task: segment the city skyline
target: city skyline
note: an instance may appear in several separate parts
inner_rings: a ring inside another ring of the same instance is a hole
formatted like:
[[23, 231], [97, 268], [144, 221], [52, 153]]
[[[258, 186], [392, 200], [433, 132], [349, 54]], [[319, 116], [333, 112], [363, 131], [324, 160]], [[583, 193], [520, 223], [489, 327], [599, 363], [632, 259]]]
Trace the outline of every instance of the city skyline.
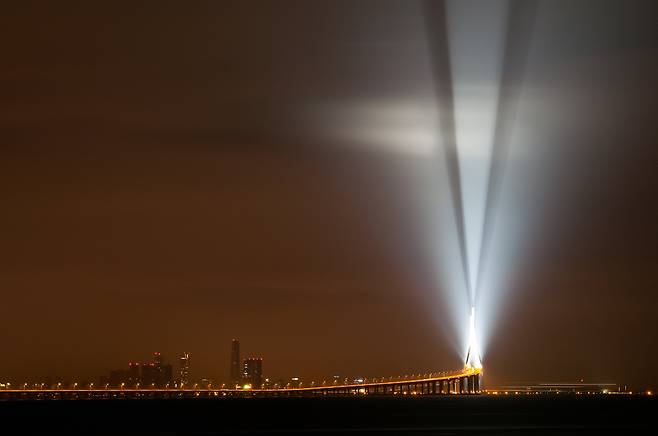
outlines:
[[[180, 352], [177, 358], [180, 366], [176, 367], [167, 361], [160, 351], [153, 352], [151, 361], [130, 361], [125, 368], [109, 370], [109, 374], [93, 378], [47, 376], [25, 378], [21, 380], [0, 380], [0, 389], [9, 389], [13, 387], [19, 389], [151, 389], [208, 389], [212, 390], [223, 389], [249, 390], [254, 389], [277, 389], [316, 385], [320, 386], [350, 384], [358, 385], [369, 381], [384, 381], [389, 379], [411, 378], [437, 372], [436, 370], [412, 371], [405, 375], [389, 376], [358, 373], [354, 374], [335, 372], [318, 377], [300, 377], [298, 373], [289, 373], [284, 376], [273, 376], [263, 372], [263, 358], [250, 356], [240, 360], [240, 340], [234, 337], [230, 344], [230, 355], [225, 376], [208, 377], [193, 371], [191, 352]], [[593, 393], [631, 393], [652, 395], [654, 391], [650, 385], [630, 385], [623, 380], [614, 382], [597, 380], [581, 380], [564, 380], [560, 382], [541, 380], [531, 380], [517, 381], [515, 385], [481, 385], [490, 393], [516, 393], [520, 390], [532, 393], [570, 392]], [[467, 360], [464, 364], [464, 371], [476, 369]]]

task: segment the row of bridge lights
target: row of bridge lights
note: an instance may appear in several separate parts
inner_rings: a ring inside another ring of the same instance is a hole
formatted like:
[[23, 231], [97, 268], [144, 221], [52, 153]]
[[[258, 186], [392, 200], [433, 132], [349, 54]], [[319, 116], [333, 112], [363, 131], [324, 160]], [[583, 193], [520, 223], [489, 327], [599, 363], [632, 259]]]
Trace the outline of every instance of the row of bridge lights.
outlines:
[[[461, 371], [451, 371], [449, 372], [435, 372], [420, 374], [415, 374], [398, 376], [365, 378], [359, 378], [355, 379], [351, 382], [347, 378], [343, 381], [343, 385], [354, 385], [372, 383], [379, 383], [397, 381], [408, 381], [424, 379], [440, 376], [458, 375]], [[24, 383], [20, 385], [23, 390], [32, 389], [50, 389], [50, 386], [46, 387], [45, 383], [35, 383], [31, 385]], [[339, 385], [337, 380], [334, 380], [332, 384], [328, 384], [325, 379], [319, 386], [314, 380], [310, 383], [309, 387], [326, 387]], [[189, 385], [175, 383], [173, 387], [179, 389], [198, 389], [200, 384], [196, 383]], [[139, 382], [133, 386], [129, 386], [125, 383], [120, 383], [120, 389], [136, 389], [145, 388]], [[285, 389], [304, 388], [304, 382], [300, 381], [295, 387], [291, 382], [286, 384]], [[0, 383], [0, 389], [11, 390], [11, 383]], [[250, 383], [237, 387], [244, 390], [254, 389]], [[75, 390], [79, 388], [79, 383], [75, 382], [67, 388]], [[86, 389], [93, 390], [96, 385], [93, 382], [85, 385]], [[202, 386], [202, 388], [213, 389], [212, 383]], [[62, 389], [62, 382], [56, 383], [56, 389]], [[103, 385], [103, 389], [110, 389], [109, 382]], [[151, 389], [156, 389], [155, 384], [153, 383], [147, 386]], [[279, 389], [282, 387], [278, 384], [274, 384], [274, 389]], [[163, 389], [170, 389], [170, 383], [167, 383]], [[226, 389], [226, 384], [221, 384], [220, 389]], [[260, 385], [262, 389], [266, 385]]]
[[[72, 390], [83, 389], [77, 381], [63, 388], [63, 383], [59, 382], [56, 385], [48, 386], [44, 383], [36, 383], [32, 384], [26, 383], [19, 384], [21, 390], [26, 390], [31, 389], [40, 390], [57, 389], [55, 390], [68, 389]], [[155, 383], [143, 386], [139, 382], [132, 386], [127, 386], [126, 383], [121, 383], [119, 387], [122, 389], [144, 389], [142, 388], [156, 389]], [[13, 385], [9, 382], [4, 383], [0, 383], [0, 390], [11, 390]], [[98, 386], [94, 382], [84, 385], [85, 390], [86, 389], [92, 390]], [[187, 387], [195, 389], [199, 388], [199, 384], [196, 383]], [[186, 388], [184, 384], [179, 385], [175, 383], [174, 387], [182, 389]], [[101, 385], [104, 389], [110, 389], [109, 383]], [[167, 383], [162, 389], [170, 389], [170, 383]], [[212, 384], [207, 384], [206, 388], [212, 388]], [[221, 389], [225, 388], [225, 384], [221, 384]]]
[[[482, 391], [486, 394], [497, 395], [538, 395], [540, 392], [532, 391], [499, 391]], [[31, 386], [26, 382], [19, 386], [24, 390], [33, 389], [40, 389], [42, 390], [46, 388], [45, 383], [36, 383]], [[605, 390], [600, 391], [575, 392], [575, 394], [580, 395], [616, 394], [616, 392]], [[413, 391], [409, 392], [405, 391], [394, 391], [393, 395], [422, 395], [422, 392]], [[11, 390], [11, 382], [0, 383], [0, 390]], [[370, 380], [371, 383], [382, 382], [387, 380], [383, 377], [381, 378], [374, 378]], [[643, 392], [635, 392], [638, 394], [643, 394], [649, 396], [653, 396], [653, 391], [648, 390]], [[367, 394], [366, 388], [360, 388], [353, 393]], [[240, 387], [244, 390], [252, 390], [252, 386], [247, 384]], [[94, 390], [95, 384], [90, 382], [86, 387], [90, 390]], [[74, 383], [70, 388], [74, 390], [78, 389], [78, 383]], [[62, 389], [62, 383], [57, 383], [56, 389]], [[196, 383], [191, 386], [194, 390], [198, 388], [198, 384]], [[548, 393], [559, 394], [562, 392], [556, 390]], [[410, 380], [422, 376], [419, 374], [415, 376], [411, 376]], [[123, 382], [119, 388], [123, 389], [127, 388]], [[103, 389], [109, 389], [109, 384], [104, 384]], [[368, 383], [368, 379], [362, 379], [361, 383]], [[208, 384], [206, 389], [212, 389], [212, 384]], [[227, 384], [222, 384], [220, 389], [225, 389]], [[140, 385], [138, 382], [135, 389], [140, 390]], [[169, 390], [169, 383], [163, 388]], [[150, 388], [155, 390], [155, 385], [151, 384]], [[311, 382], [311, 387], [315, 387], [315, 382]], [[624, 393], [632, 395], [632, 390]], [[402, 376], [396, 378], [403, 382]], [[184, 390], [184, 385], [181, 384], [180, 388]], [[428, 378], [427, 374], [422, 377]], [[390, 376], [389, 381], [394, 379]], [[458, 393], [451, 391], [451, 394]], [[302, 388], [302, 383], [298, 386]], [[290, 384], [285, 388], [290, 388]], [[322, 385], [323, 387], [332, 385]], [[405, 379], [409, 376], [404, 375]]]

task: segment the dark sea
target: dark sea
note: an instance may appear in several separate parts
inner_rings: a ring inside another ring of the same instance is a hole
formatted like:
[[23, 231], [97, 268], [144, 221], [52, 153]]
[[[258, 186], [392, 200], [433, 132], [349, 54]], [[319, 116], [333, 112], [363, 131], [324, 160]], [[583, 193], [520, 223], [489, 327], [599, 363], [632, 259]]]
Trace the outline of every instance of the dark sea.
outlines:
[[540, 396], [482, 396], [354, 397], [291, 398], [258, 398], [101, 400], [0, 401], [0, 435], [27, 434], [56, 435], [213, 435], [309, 434], [426, 435], [566, 435], [632, 434], [645, 435], [657, 434], [658, 402], [655, 397], [602, 395], [597, 396], [564, 395]]

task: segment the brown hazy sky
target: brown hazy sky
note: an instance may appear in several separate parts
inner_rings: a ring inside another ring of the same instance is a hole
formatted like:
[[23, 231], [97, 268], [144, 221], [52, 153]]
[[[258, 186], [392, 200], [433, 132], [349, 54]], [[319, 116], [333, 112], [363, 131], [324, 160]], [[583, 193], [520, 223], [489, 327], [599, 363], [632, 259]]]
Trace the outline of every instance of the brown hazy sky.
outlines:
[[[16, 1], [4, 6], [0, 24], [0, 345], [0, 380], [53, 376], [91, 378], [160, 350], [171, 361], [182, 351], [191, 351], [193, 377], [227, 378], [231, 337], [240, 337], [244, 355], [263, 356], [265, 375], [319, 377], [335, 373], [372, 376], [455, 368], [462, 363], [452, 344], [448, 299], [451, 291], [437, 274], [442, 233], [433, 231], [434, 211], [444, 207], [446, 187], [433, 176], [444, 169], [439, 159], [365, 143], [358, 138], [361, 114], [435, 99], [422, 4], [411, 1], [57, 2]], [[657, 385], [658, 310], [658, 34], [655, 1], [564, 1], [539, 1], [523, 84], [525, 92], [524, 133], [531, 139], [526, 158], [510, 166], [508, 218], [522, 221], [526, 230], [511, 259], [507, 290], [486, 350], [485, 367], [492, 383], [532, 380], [553, 381], [585, 380]]]

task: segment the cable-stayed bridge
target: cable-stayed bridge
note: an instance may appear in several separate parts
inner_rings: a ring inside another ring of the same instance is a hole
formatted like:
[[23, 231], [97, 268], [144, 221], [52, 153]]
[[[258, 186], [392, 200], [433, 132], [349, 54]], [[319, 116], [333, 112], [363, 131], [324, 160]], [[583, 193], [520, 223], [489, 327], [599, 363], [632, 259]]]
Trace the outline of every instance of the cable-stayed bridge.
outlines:
[[457, 371], [437, 372], [408, 376], [368, 379], [363, 381], [344, 384], [327, 384], [266, 389], [254, 388], [231, 389], [206, 387], [202, 388], [130, 388], [80, 387], [69, 389], [8, 389], [0, 390], [0, 400], [38, 400], [111, 399], [155, 399], [237, 397], [277, 397], [296, 396], [303, 397], [357, 395], [470, 395], [480, 393], [480, 380], [482, 373], [481, 368], [465, 368]]

